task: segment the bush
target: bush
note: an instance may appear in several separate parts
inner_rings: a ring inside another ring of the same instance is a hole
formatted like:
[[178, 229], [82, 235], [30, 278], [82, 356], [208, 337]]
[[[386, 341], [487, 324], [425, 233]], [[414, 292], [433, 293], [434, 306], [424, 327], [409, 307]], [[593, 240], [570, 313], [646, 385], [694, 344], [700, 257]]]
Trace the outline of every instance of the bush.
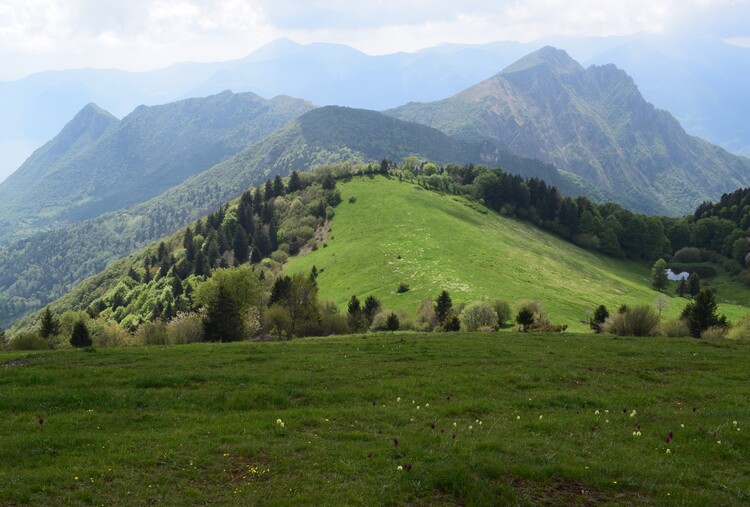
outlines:
[[95, 347], [120, 347], [129, 345], [132, 342], [131, 335], [124, 330], [120, 325], [114, 324], [109, 324], [101, 327], [97, 332], [93, 333], [92, 341]]
[[404, 293], [409, 291], [409, 285], [404, 283], [400, 283], [397, 288], [396, 292], [399, 294]]
[[292, 324], [292, 319], [288, 311], [282, 306], [278, 304], [273, 304], [264, 312], [263, 321], [263, 327], [265, 331], [270, 334], [275, 335], [281, 340], [284, 335], [288, 335], [290, 329]]
[[399, 319], [397, 315], [392, 311], [388, 316], [386, 320], [386, 331], [396, 331], [399, 329], [400, 325]]
[[743, 340], [750, 339], [750, 313], [743, 318], [743, 319], [733, 326], [729, 331], [727, 337], [734, 340]]
[[325, 336], [334, 335], [341, 335], [348, 334], [350, 330], [347, 316], [345, 315], [334, 313], [324, 313], [321, 316], [321, 334]]
[[712, 326], [701, 332], [700, 339], [722, 339], [725, 337], [726, 331], [724, 327], [720, 326]]
[[512, 312], [510, 306], [507, 301], [497, 299], [491, 302], [492, 307], [497, 315], [497, 327], [499, 328], [505, 325], [512, 317]]
[[276, 262], [282, 265], [286, 263], [287, 262], [289, 257], [287, 253], [280, 249], [273, 252], [270, 257]]
[[674, 319], [661, 323], [658, 335], [669, 337], [686, 337], [690, 336], [690, 331], [686, 322], [682, 319]]
[[195, 343], [203, 341], [204, 336], [202, 318], [200, 314], [194, 313], [177, 313], [179, 314], [166, 325], [166, 341], [170, 344], [184, 344]]
[[430, 332], [433, 331], [438, 324], [435, 310], [433, 300], [429, 299], [425, 299], [421, 304], [416, 316], [416, 321], [418, 330]]
[[542, 327], [550, 325], [546, 312], [540, 302], [535, 300], [520, 300], [516, 305], [515, 309], [516, 317], [516, 322], [521, 325], [524, 331], [527, 331], [535, 327]]
[[166, 326], [163, 322], [146, 322], [139, 326], [135, 334], [138, 342], [144, 345], [165, 345], [169, 344]]
[[650, 306], [642, 305], [611, 316], [606, 320], [603, 327], [604, 331], [610, 333], [621, 336], [653, 336], [656, 332], [660, 319], [658, 314]]
[[461, 327], [467, 331], [471, 332], [476, 331], [481, 327], [493, 327], [497, 326], [498, 320], [498, 315], [490, 304], [485, 302], [475, 302], [463, 309], [460, 315]]
[[674, 254], [673, 258], [676, 262], [693, 263], [697, 262], [701, 262], [701, 252], [698, 248], [692, 247], [684, 247], [679, 250]]
[[45, 339], [33, 332], [23, 332], [14, 336], [8, 343], [9, 350], [21, 351], [30, 350], [41, 350], [48, 349], [49, 345]]

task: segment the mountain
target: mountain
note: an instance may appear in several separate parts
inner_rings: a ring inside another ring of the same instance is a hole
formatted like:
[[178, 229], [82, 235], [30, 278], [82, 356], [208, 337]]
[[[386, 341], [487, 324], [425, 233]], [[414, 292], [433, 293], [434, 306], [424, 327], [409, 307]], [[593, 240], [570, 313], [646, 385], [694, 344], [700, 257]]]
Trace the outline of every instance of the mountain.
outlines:
[[384, 157], [398, 162], [411, 154], [440, 163], [481, 163], [501, 166], [508, 171], [541, 178], [560, 187], [566, 195], [588, 194], [599, 201], [608, 197], [572, 175], [560, 172], [548, 164], [520, 157], [500, 150], [492, 142], [470, 143], [454, 139], [435, 129], [396, 119], [374, 111], [328, 106], [309, 111], [277, 132], [206, 171], [190, 178], [146, 202], [73, 225], [64, 229], [41, 233], [9, 244], [0, 255], [0, 326], [42, 306], [64, 294], [83, 279], [104, 269], [107, 264], [183, 227], [238, 196], [246, 189], [278, 174], [285, 175], [294, 170], [309, 170], [318, 165], [345, 162], [380, 162]]
[[141, 106], [120, 121], [93, 105], [86, 106], [54, 139], [36, 152], [10, 177], [0, 184], [0, 241], [26, 236], [38, 230], [69, 224], [142, 202], [233, 155], [250, 144], [264, 137], [313, 107], [309, 102], [281, 96], [268, 101], [250, 93], [236, 94], [227, 91], [210, 97], [191, 99], [153, 107]]
[[120, 118], [141, 104], [161, 104], [190, 97], [215, 94], [227, 89], [237, 92], [250, 91], [265, 97], [284, 95], [306, 98], [320, 105], [338, 105], [379, 110], [396, 107], [410, 101], [428, 102], [446, 98], [492, 75], [521, 57], [546, 45], [564, 48], [579, 61], [594, 64], [614, 63], [634, 77], [647, 100], [675, 114], [689, 133], [703, 137], [730, 150], [750, 155], [750, 135], [742, 113], [747, 110], [750, 49], [696, 35], [678, 39], [637, 35], [621, 37], [560, 37], [523, 43], [495, 42], [481, 45], [445, 44], [411, 53], [371, 56], [345, 46], [319, 43], [302, 45], [283, 39], [271, 43], [238, 60], [209, 63], [186, 62], [150, 72], [126, 72], [118, 70], [92, 69], [40, 72], [16, 81], [0, 82], [0, 149], [4, 155], [0, 161], [0, 181], [18, 167], [37, 148], [53, 137], [75, 113], [88, 103], [96, 103]]
[[546, 47], [512, 64], [495, 76], [442, 101], [427, 103], [411, 103], [386, 113], [398, 118], [422, 123], [467, 140], [493, 139], [520, 155], [546, 161], [616, 195], [619, 201], [641, 211], [652, 213], [685, 214], [704, 200], [714, 199], [723, 193], [750, 183], [750, 159], [733, 155], [710, 143], [688, 135], [671, 115], [646, 102], [631, 78], [613, 65], [583, 67], [561, 50]]

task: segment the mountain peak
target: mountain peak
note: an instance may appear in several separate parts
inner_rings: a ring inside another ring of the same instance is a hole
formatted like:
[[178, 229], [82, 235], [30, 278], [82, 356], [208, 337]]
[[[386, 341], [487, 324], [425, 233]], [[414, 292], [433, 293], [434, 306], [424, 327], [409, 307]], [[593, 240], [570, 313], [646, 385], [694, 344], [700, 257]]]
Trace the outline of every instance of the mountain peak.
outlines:
[[551, 46], [546, 46], [522, 58], [505, 68], [500, 74], [507, 75], [522, 72], [534, 68], [543, 66], [547, 68], [551, 68], [557, 74], [566, 74], [578, 71], [584, 69], [581, 65], [573, 59], [563, 50], [555, 48]]

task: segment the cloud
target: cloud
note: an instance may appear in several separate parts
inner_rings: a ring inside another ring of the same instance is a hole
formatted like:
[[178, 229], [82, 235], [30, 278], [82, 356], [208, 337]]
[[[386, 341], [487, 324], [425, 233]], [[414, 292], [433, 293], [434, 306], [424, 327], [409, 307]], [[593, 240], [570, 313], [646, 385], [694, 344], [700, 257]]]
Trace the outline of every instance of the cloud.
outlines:
[[402, 50], [410, 51], [444, 42], [480, 43], [501, 40], [527, 41], [557, 35], [606, 36], [642, 32], [658, 34], [683, 33], [712, 33], [739, 41], [750, 37], [750, 0], [612, 0], [605, 2], [589, 0], [316, 0], [87, 0], [0, 0], [0, 66], [0, 77], [10, 72], [7, 62], [12, 61], [17, 69], [33, 65], [73, 67], [106, 65], [133, 68], [152, 68], [180, 60], [224, 60], [240, 57], [282, 35], [301, 42], [325, 41], [350, 44], [373, 55]]

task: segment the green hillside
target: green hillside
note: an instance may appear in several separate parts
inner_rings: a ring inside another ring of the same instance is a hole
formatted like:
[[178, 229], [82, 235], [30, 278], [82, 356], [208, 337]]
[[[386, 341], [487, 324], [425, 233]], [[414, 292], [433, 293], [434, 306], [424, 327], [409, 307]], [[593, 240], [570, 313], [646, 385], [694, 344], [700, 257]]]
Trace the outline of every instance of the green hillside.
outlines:
[[[286, 175], [293, 170], [311, 170], [320, 165], [341, 162], [380, 162], [384, 157], [397, 162], [410, 155], [442, 163], [483, 163], [502, 166], [508, 172], [541, 178], [557, 186], [564, 195], [589, 195], [595, 200], [604, 200], [607, 196], [571, 174], [560, 172], [548, 164], [510, 154], [489, 143], [469, 143], [453, 139], [438, 130], [414, 123], [401, 121], [373, 111], [338, 107], [323, 107], [308, 112], [279, 131], [248, 147], [226, 160], [190, 178], [141, 204], [107, 214], [61, 229], [37, 234], [25, 240], [13, 242], [0, 252], [0, 326], [4, 326], [27, 313], [33, 311], [62, 296], [83, 279], [101, 271], [109, 264], [187, 225], [240, 195], [245, 189], [277, 174]], [[168, 155], [160, 164], [178, 166], [185, 153], [172, 162]], [[239, 100], [240, 95], [226, 95], [223, 101]], [[133, 176], [129, 184], [140, 185], [142, 179]], [[126, 193], [141, 199], [143, 193]], [[200, 150], [203, 144], [197, 142], [193, 148]], [[278, 97], [270, 103], [276, 104], [283, 100]], [[268, 120], [266, 112], [257, 118]], [[286, 100], [303, 107], [291, 98]]]
[[[584, 330], [587, 309], [603, 304], [613, 309], [622, 305], [651, 304], [658, 293], [650, 288], [649, 265], [616, 259], [588, 252], [525, 223], [502, 217], [460, 197], [429, 192], [411, 184], [378, 176], [373, 179], [357, 178], [339, 185], [343, 201], [337, 208], [325, 245], [304, 256], [290, 259], [286, 272], [309, 272], [314, 265], [321, 273], [318, 277], [321, 297], [334, 301], [342, 308], [352, 294], [361, 298], [373, 293], [387, 308], [402, 309], [413, 315], [420, 301], [435, 297], [443, 289], [449, 290], [455, 302], [471, 302], [482, 298], [507, 300], [511, 303], [523, 298], [540, 299], [547, 309], [553, 322], [569, 325], [571, 329]], [[746, 289], [728, 290], [738, 284], [726, 282], [728, 286], [719, 289], [719, 300], [750, 305]], [[735, 322], [747, 312], [747, 308], [736, 304], [723, 304], [720, 309]], [[674, 297], [665, 315], [677, 316], [687, 301]], [[396, 290], [401, 282], [409, 285], [409, 292], [397, 295]]]

